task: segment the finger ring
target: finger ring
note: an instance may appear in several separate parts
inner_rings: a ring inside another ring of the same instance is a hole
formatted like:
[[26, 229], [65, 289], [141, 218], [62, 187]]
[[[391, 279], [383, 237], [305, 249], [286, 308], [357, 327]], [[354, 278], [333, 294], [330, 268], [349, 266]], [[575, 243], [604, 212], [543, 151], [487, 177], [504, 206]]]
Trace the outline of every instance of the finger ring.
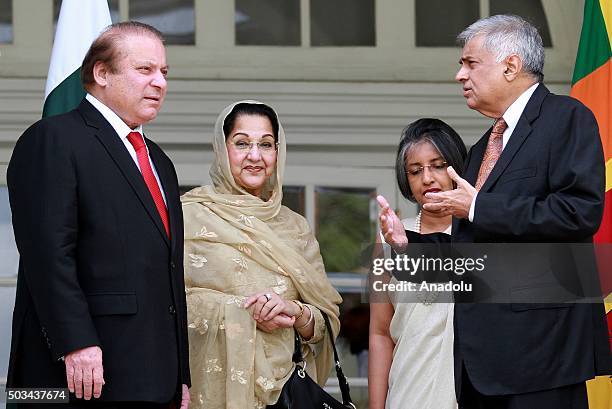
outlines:
[[267, 301], [270, 301], [272, 297], [273, 296], [269, 293], [264, 294], [265, 298], [266, 296]]

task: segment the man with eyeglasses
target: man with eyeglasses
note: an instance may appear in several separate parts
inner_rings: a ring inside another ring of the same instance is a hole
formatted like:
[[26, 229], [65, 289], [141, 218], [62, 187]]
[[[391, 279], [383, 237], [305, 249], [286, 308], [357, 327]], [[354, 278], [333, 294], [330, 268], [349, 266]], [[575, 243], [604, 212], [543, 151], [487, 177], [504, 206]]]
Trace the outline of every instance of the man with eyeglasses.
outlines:
[[[461, 83], [468, 107], [496, 120], [493, 126], [469, 152], [464, 181], [453, 171], [449, 172], [458, 185], [457, 190], [426, 195], [435, 203], [425, 204], [426, 209], [454, 215], [452, 242], [505, 242], [516, 243], [543, 242], [590, 243], [602, 220], [604, 185], [604, 167], [602, 149], [597, 124], [590, 110], [572, 98], [551, 94], [542, 83], [544, 56], [542, 41], [536, 29], [520, 17], [499, 15], [477, 21], [459, 35], [463, 50], [456, 79]], [[610, 357], [602, 304], [545, 303], [542, 290], [526, 304], [456, 304], [456, 382], [460, 408], [588, 408], [585, 381], [599, 374], [609, 374]], [[510, 287], [512, 295], [520, 288], [535, 288], [532, 280], [521, 281], [517, 278]], [[561, 290], [563, 282], [543, 283], [551, 292]], [[577, 265], [575, 275], [587, 274], [587, 266]], [[570, 261], [560, 269], [571, 269], [571, 255], [561, 255]], [[506, 271], [509, 277], [520, 272]], [[597, 277], [581, 277], [591, 281]]]

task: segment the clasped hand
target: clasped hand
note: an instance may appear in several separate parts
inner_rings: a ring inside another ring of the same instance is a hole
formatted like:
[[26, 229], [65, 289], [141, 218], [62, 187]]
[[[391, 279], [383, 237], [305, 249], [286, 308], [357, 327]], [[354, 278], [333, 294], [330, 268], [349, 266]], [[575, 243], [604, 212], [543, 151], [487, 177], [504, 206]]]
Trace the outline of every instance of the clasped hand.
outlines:
[[245, 309], [251, 309], [251, 314], [253, 318], [257, 323], [258, 328], [266, 332], [271, 332], [280, 328], [292, 328], [295, 322], [295, 317], [299, 312], [299, 307], [294, 303], [285, 300], [271, 290], [267, 290], [254, 294], [246, 299], [244, 305]]

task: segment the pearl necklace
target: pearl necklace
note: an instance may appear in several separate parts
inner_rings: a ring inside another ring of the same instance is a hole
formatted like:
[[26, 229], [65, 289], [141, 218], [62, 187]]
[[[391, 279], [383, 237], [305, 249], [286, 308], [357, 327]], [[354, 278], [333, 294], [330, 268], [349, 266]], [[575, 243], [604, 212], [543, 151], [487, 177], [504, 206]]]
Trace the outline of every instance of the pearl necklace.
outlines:
[[419, 211], [416, 217], [414, 225], [414, 229], [417, 233], [421, 233], [421, 223], [422, 211]]
[[[422, 211], [419, 211], [415, 219], [414, 225], [414, 229], [417, 233], [421, 233], [421, 227]], [[444, 231], [448, 230], [448, 226]]]

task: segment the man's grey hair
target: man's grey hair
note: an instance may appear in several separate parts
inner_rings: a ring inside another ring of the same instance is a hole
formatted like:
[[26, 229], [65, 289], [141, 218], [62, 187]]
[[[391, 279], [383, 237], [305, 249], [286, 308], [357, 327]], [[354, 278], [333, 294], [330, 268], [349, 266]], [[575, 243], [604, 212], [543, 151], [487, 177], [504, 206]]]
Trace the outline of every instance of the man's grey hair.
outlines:
[[483, 47], [495, 55], [496, 61], [500, 62], [510, 55], [515, 54], [519, 56], [523, 63], [523, 70], [533, 75], [539, 82], [543, 82], [544, 50], [543, 43], [540, 35], [534, 26], [519, 16], [513, 15], [495, 15], [476, 21], [458, 35], [457, 40], [460, 46], [464, 46], [475, 37], [483, 35]]

